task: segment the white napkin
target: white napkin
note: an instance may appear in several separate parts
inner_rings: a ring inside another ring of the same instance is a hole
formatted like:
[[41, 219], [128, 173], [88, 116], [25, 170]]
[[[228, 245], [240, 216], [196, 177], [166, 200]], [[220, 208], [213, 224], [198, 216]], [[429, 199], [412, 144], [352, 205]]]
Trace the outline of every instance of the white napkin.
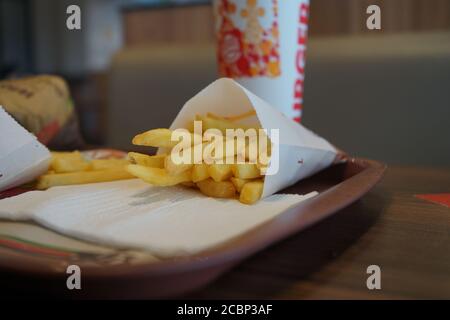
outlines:
[[0, 217], [15, 220], [32, 220], [64, 234], [78, 238], [103, 244], [145, 249], [160, 257], [169, 257], [193, 254], [220, 244], [242, 234], [280, 214], [290, 207], [317, 194], [313, 192], [306, 195], [282, 194], [270, 196], [251, 206], [242, 204], [237, 200], [208, 198], [195, 190], [179, 187], [163, 188], [151, 186], [137, 179], [72, 186], [54, 187], [46, 191], [34, 191], [10, 198], [0, 200]]
[[38, 141], [36, 137], [25, 129], [18, 123], [0, 106], [0, 191], [11, 188], [30, 181], [47, 171], [50, 161], [50, 153], [48, 149]]

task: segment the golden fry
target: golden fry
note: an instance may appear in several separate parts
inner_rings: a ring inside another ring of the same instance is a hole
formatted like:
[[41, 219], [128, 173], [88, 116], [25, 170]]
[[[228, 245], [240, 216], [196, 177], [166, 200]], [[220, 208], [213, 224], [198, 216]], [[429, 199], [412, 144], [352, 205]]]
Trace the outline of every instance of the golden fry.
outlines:
[[208, 172], [210, 176], [214, 181], [218, 182], [227, 180], [232, 177], [233, 174], [232, 169], [233, 165], [231, 164], [212, 164], [208, 166]]
[[153, 155], [153, 156], [135, 152], [129, 152], [128, 154], [128, 158], [131, 163], [150, 167], [160, 168], [164, 168], [164, 162], [166, 155], [164, 154]]
[[226, 120], [225, 117], [209, 112], [207, 112], [206, 115], [207, 117], [218, 120]]
[[[216, 137], [210, 142], [203, 142], [203, 153], [204, 161], [208, 163], [214, 162], [218, 160], [226, 160], [226, 158], [232, 158], [238, 154], [243, 154], [245, 151], [245, 144], [239, 145], [237, 138], [233, 138], [233, 140], [229, 139], [228, 140], [223, 137]], [[222, 141], [221, 146], [222, 144], [222, 152], [220, 152], [220, 142], [214, 139], [221, 139]]]
[[124, 166], [124, 168], [117, 168], [94, 171], [74, 172], [69, 173], [49, 174], [44, 175], [38, 178], [37, 184], [36, 188], [40, 190], [46, 189], [55, 186], [91, 183], [100, 182], [104, 182], [118, 180], [135, 178], [131, 174], [126, 171]]
[[67, 173], [72, 172], [85, 171], [90, 169], [90, 163], [85, 160], [79, 153], [71, 153], [66, 155], [62, 155], [52, 156], [51, 165], [51, 169], [58, 173]]
[[207, 116], [201, 116], [197, 115], [196, 117], [197, 121], [202, 121], [202, 127], [203, 131], [205, 131], [209, 129], [217, 129], [221, 131], [225, 136], [226, 132], [226, 129], [241, 129], [246, 130], [250, 128], [258, 129], [257, 127], [253, 127], [240, 124], [237, 124], [229, 120], [212, 118]]
[[[173, 131], [169, 129], [161, 128], [159, 129], [153, 129], [137, 135], [133, 138], [132, 143], [136, 145], [167, 148], [172, 148], [176, 146], [181, 140], [172, 140]], [[194, 139], [194, 134], [190, 133], [190, 145], [194, 145], [196, 143], [202, 143], [202, 138], [197, 135], [197, 139]]]
[[233, 173], [234, 177], [242, 179], [254, 179], [260, 177], [260, 171], [256, 165], [257, 164], [244, 163], [246, 164], [237, 164], [233, 166]]
[[204, 180], [208, 179], [210, 176], [208, 170], [208, 165], [204, 163], [200, 164], [194, 164], [192, 171], [192, 181], [195, 183]]
[[164, 163], [164, 167], [169, 175], [176, 175], [184, 172], [191, 169], [194, 165], [191, 163], [184, 163], [176, 164], [172, 159], [171, 155], [169, 155], [165, 157]]
[[[174, 175], [178, 174], [187, 170], [192, 169], [193, 165], [198, 162], [201, 162], [202, 158], [202, 154], [205, 143], [200, 143], [196, 145], [184, 148], [180, 148], [179, 150], [172, 149], [170, 153], [165, 159], [164, 163], [164, 167], [170, 175]], [[175, 160], [178, 162], [180, 163], [176, 163]]]
[[218, 198], [234, 198], [236, 191], [234, 185], [229, 181], [216, 182], [210, 178], [199, 182], [198, 181], [197, 185], [202, 193], [208, 196]]
[[179, 142], [171, 140], [172, 135], [172, 131], [168, 129], [153, 129], [137, 135], [133, 138], [132, 143], [135, 145], [139, 145], [155, 147], [159, 147], [172, 148]]
[[100, 170], [113, 168], [122, 167], [129, 164], [129, 162], [125, 159], [117, 159], [114, 158], [110, 159], [94, 159], [90, 161], [91, 169], [92, 170]]
[[241, 191], [239, 199], [241, 203], [248, 204], [252, 204], [259, 200], [261, 198], [263, 190], [263, 181], [250, 181], [252, 182], [245, 183]]
[[147, 167], [140, 165], [129, 164], [126, 168], [128, 172], [137, 177], [151, 184], [159, 186], [171, 186], [179, 184], [185, 182], [191, 181], [191, 172], [187, 171], [183, 172], [178, 175], [172, 175], [168, 174], [166, 170], [158, 168]]
[[231, 177], [230, 180], [232, 182], [236, 189], [238, 193], [240, 193], [243, 187], [247, 182], [252, 181], [248, 179], [242, 179], [234, 177]]

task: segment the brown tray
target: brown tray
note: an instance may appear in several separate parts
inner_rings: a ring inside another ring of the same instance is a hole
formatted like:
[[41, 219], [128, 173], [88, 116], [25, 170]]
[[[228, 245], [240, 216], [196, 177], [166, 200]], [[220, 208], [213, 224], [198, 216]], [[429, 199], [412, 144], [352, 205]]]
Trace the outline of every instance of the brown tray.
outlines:
[[[363, 196], [380, 180], [386, 168], [384, 164], [372, 160], [360, 159], [349, 159], [347, 163], [335, 165], [281, 192], [305, 194], [316, 189], [320, 194], [299, 204], [249, 232], [225, 244], [198, 255], [175, 259], [156, 261], [152, 258], [133, 260], [130, 253], [107, 247], [100, 253], [58, 249], [58, 244], [49, 244], [41, 250], [33, 247], [27, 251], [16, 244], [8, 246], [0, 244], [0, 266], [1, 282], [18, 295], [25, 291], [32, 295], [34, 291], [51, 295], [86, 298], [150, 298], [173, 297], [203, 286], [211, 282], [237, 264], [257, 252], [316, 223], [337, 212]], [[80, 266], [82, 273], [82, 290], [67, 290], [66, 285], [66, 267], [72, 264]], [[14, 237], [6, 238], [12, 241]]]

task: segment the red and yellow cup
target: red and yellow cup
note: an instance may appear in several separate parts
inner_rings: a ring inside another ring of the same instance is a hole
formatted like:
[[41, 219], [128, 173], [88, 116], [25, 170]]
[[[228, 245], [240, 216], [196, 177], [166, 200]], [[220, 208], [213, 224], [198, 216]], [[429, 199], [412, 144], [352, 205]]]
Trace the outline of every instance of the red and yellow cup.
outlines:
[[217, 38], [217, 48], [218, 68], [221, 76], [233, 78], [242, 85], [277, 108], [288, 117], [300, 122], [302, 116], [305, 57], [308, 23], [309, 0], [213, 0], [215, 20], [215, 31]]

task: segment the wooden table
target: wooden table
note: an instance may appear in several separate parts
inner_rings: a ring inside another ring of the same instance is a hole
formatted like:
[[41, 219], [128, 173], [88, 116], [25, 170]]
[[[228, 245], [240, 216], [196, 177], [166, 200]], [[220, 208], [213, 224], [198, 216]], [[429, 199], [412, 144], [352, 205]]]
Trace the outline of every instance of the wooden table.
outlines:
[[[389, 167], [381, 183], [361, 200], [326, 220], [293, 237], [254, 256], [204, 289], [186, 296], [186, 298], [216, 298], [351, 299], [450, 298], [450, 208], [415, 198], [414, 194], [450, 192], [450, 168], [440, 169], [412, 167]], [[366, 286], [367, 275], [366, 270], [368, 266], [374, 264], [381, 267], [381, 290], [368, 290]]]

